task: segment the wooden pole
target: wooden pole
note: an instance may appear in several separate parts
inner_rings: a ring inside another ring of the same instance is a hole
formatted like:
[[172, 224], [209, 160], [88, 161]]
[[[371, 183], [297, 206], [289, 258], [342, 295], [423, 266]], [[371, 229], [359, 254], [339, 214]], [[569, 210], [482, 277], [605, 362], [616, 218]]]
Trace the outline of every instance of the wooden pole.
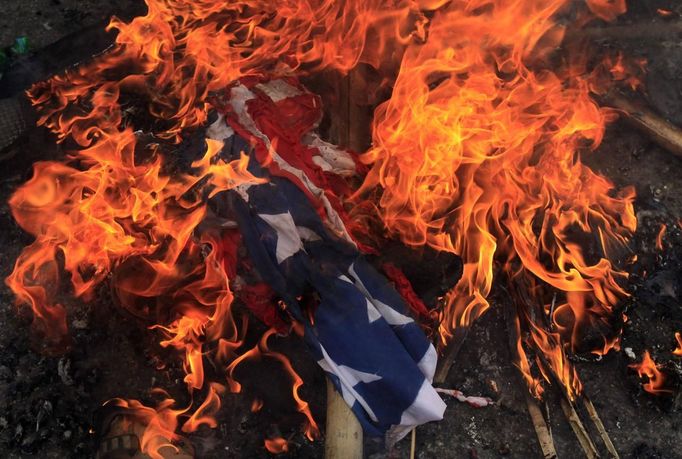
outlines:
[[325, 446], [325, 459], [363, 459], [363, 434], [362, 429], [354, 414], [328, 378], [327, 380], [327, 412]]

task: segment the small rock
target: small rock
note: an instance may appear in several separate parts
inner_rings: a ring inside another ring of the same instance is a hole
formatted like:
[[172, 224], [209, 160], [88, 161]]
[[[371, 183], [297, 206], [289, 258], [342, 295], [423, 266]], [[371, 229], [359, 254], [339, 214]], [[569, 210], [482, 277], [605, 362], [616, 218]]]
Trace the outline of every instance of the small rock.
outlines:
[[628, 358], [633, 359], [631, 360], [636, 360], [636, 356], [631, 347], [627, 347], [623, 349]]
[[74, 319], [72, 322], [72, 327], [75, 329], [83, 330], [87, 328], [88, 324], [86, 320], [80, 319]]
[[505, 443], [500, 446], [498, 450], [498, 453], [503, 456], [509, 455], [511, 453], [511, 449], [509, 445]]
[[13, 373], [9, 367], [2, 365], [0, 365], [0, 380], [10, 381], [9, 380], [13, 378]]
[[23, 433], [23, 426], [20, 424], [18, 424], [15, 429], [15, 431], [14, 438], [18, 440], [18, 439], [22, 437]]
[[69, 386], [73, 385], [74, 382], [70, 374], [70, 368], [71, 364], [69, 359], [61, 358], [58, 363], [58, 374], [60, 378], [65, 385]]

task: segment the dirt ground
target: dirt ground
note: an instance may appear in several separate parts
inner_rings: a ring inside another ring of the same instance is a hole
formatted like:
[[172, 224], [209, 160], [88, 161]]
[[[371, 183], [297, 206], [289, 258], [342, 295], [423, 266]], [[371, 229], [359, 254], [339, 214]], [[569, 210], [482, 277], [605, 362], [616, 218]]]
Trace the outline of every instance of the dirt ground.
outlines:
[[[154, 343], [155, 337], [139, 323], [117, 311], [104, 287], [94, 303], [84, 304], [71, 300], [67, 303], [76, 346], [69, 355], [49, 357], [34, 352], [28, 329], [29, 319], [15, 310], [11, 293], [3, 284], [0, 291], [0, 457], [80, 458], [93, 457], [94, 440], [89, 431], [94, 410], [113, 396], [148, 400], [150, 387], [163, 386], [182, 404], [187, 402], [178, 364]], [[646, 348], [674, 381], [680, 381], [682, 359], [672, 357], [675, 331], [682, 331], [682, 228], [678, 223], [682, 217], [682, 162], [621, 121], [612, 124], [600, 149], [584, 157], [585, 161], [620, 186], [636, 187], [639, 228], [631, 246], [639, 261], [631, 267], [628, 288], [633, 296], [623, 305], [629, 318], [623, 332], [622, 349], [630, 348], [638, 361]], [[490, 300], [494, 307], [474, 325], [444, 386], [495, 399], [496, 405], [478, 410], [449, 398], [445, 420], [418, 428], [415, 455], [419, 458], [542, 458], [525, 403], [525, 390], [511, 361], [502, 309], [505, 296], [495, 290]], [[581, 358], [574, 363], [621, 457], [636, 459], [682, 459], [682, 419], [680, 397], [654, 397], [644, 392], [628, 365], [634, 361], [624, 352], [613, 352], [601, 359]], [[265, 436], [280, 434], [292, 442], [291, 453], [279, 457], [322, 457], [323, 440], [310, 443], [298, 432], [302, 420], [291, 400], [285, 373], [265, 362], [241, 367], [236, 376], [244, 385], [244, 393], [226, 397], [216, 430], [202, 430], [191, 438], [200, 458], [270, 458], [263, 446]], [[4, 0], [0, 2], [0, 47], [11, 45], [15, 37], [25, 35], [36, 50], [113, 14], [123, 14], [139, 6], [138, 0], [32, 0], [21, 2]], [[647, 98], [653, 109], [682, 125], [682, 39], [607, 44], [622, 48], [628, 56], [642, 56], [648, 59]], [[32, 158], [59, 155], [58, 148], [36, 151], [49, 143], [49, 136], [37, 129], [20, 147], [23, 153], [0, 165], [0, 279], [8, 275], [19, 252], [31, 240], [13, 221], [6, 203], [13, 190], [29, 177]], [[272, 348], [289, 355], [304, 381], [302, 397], [309, 401], [316, 420], [323, 426], [326, 393], [323, 374], [307, 355], [304, 345], [294, 339], [276, 339]], [[557, 396], [550, 390], [547, 398], [553, 435], [560, 458], [581, 457], [579, 446], [560, 409]], [[621, 21], [645, 21], [655, 17], [658, 8], [682, 11], [676, 0], [630, 2], [630, 11]], [[409, 458], [409, 440], [401, 442], [394, 451], [384, 452], [376, 441], [366, 440], [366, 456], [373, 459]], [[419, 292], [433, 275], [426, 269], [407, 271]], [[455, 269], [456, 262], [425, 253], [430, 265]], [[667, 224], [664, 251], [657, 250], [654, 242], [661, 224]], [[264, 399], [264, 408], [255, 414], [248, 410], [254, 398]], [[254, 341], [263, 330], [254, 326], [249, 333]]]

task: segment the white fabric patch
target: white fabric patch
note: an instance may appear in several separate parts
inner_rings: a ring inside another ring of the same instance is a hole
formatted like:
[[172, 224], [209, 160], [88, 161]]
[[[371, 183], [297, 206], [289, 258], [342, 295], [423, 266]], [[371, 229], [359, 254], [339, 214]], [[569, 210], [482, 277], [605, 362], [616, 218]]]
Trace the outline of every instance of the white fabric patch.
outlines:
[[313, 163], [319, 167], [325, 172], [329, 172], [333, 170], [332, 166], [328, 163], [320, 156], [313, 156], [312, 159]]
[[290, 212], [272, 215], [262, 214], [257, 215], [267, 222], [277, 233], [277, 238], [276, 254], [277, 262], [280, 263], [299, 251], [303, 249], [302, 243], [297, 230], [293, 219]]
[[235, 134], [233, 129], [227, 124], [223, 115], [219, 113], [218, 119], [210, 125], [207, 129], [206, 134], [207, 138], [219, 141], [223, 141], [231, 137]]
[[416, 426], [428, 422], [442, 420], [446, 405], [441, 398], [428, 381], [425, 380], [420, 388], [416, 398], [412, 405], [404, 411], [401, 417], [400, 424], [392, 426], [386, 434], [386, 438], [387, 446], [390, 447], [400, 440]]
[[356, 400], [363, 408], [374, 422], [378, 422], [377, 417], [369, 405], [353, 388], [359, 381], [368, 382], [372, 382], [381, 379], [380, 376], [351, 369], [346, 366], [336, 364], [328, 354], [323, 346], [319, 345], [324, 358], [317, 362], [323, 370], [334, 374], [339, 378], [341, 385], [341, 395], [350, 408]]
[[255, 87], [264, 92], [272, 101], [276, 103], [287, 98], [297, 96], [303, 94], [299, 89], [291, 85], [284, 80], [280, 79], [276, 79], [268, 82], [255, 85]]
[[354, 285], [351, 279], [346, 276], [342, 274], [338, 278], [343, 281]]
[[309, 242], [321, 240], [320, 236], [312, 230], [306, 227], [302, 226], [296, 226], [296, 228], [299, 234], [301, 239], [304, 241]]
[[437, 353], [434, 346], [430, 345], [427, 351], [419, 362], [418, 367], [427, 380], [432, 383], [436, 368], [437, 362]]
[[247, 192], [250, 187], [254, 185], [250, 183], [244, 183], [233, 188], [233, 190], [237, 192], [244, 201], [248, 203], [249, 201], [249, 196]]
[[382, 317], [381, 313], [377, 310], [375, 306], [368, 300], [370, 299], [366, 299], [366, 304], [368, 315], [368, 319], [369, 323], [372, 323]]
[[404, 315], [377, 299], [372, 297], [354, 270], [354, 264], [352, 264], [349, 269], [349, 273], [354, 277], [356, 287], [368, 298], [389, 324], [395, 326], [408, 324], [413, 322], [412, 318]]
[[[303, 139], [303, 143], [319, 150], [320, 156], [314, 156], [313, 161], [324, 170], [330, 170], [339, 175], [344, 176], [354, 175], [356, 171], [356, 164], [352, 156], [346, 151], [341, 149], [334, 145], [323, 140], [315, 133], [307, 133]], [[326, 169], [323, 163], [328, 169]]]

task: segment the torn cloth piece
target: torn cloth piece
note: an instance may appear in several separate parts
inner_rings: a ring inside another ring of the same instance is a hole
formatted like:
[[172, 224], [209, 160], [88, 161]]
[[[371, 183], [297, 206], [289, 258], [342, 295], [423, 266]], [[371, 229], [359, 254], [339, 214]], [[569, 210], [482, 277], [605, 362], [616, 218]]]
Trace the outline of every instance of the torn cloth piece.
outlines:
[[[240, 83], [232, 92], [230, 126], [237, 133], [246, 133], [251, 145], [249, 171], [256, 176], [269, 179], [266, 183], [223, 193], [213, 198], [224, 202], [217, 208], [228, 209], [237, 223], [254, 269], [284, 302], [290, 314], [304, 326], [304, 337], [316, 360], [356, 415], [368, 436], [382, 436], [390, 446], [408, 433], [414, 426], [442, 418], [445, 405], [431, 384], [437, 360], [436, 351], [409, 314], [408, 306], [389, 281], [375, 270], [361, 255], [349, 236], [318, 174], [314, 179], [307, 175], [307, 168], [319, 168], [314, 162], [296, 157], [297, 148], [291, 147], [285, 155], [276, 150], [281, 144], [264, 134], [260, 128], [277, 131], [273, 119], [259, 126], [251, 117], [245, 103], [258, 95]], [[300, 296], [312, 290], [319, 296], [319, 304], [312, 311], [298, 301]], [[237, 134], [228, 139], [220, 139], [231, 145], [244, 143]], [[265, 83], [258, 83], [268, 89], [260, 91], [271, 98], [274, 90]], [[311, 158], [318, 155], [313, 147], [306, 147], [305, 151]], [[308, 130], [312, 128], [311, 117], [302, 116]], [[306, 130], [290, 128], [297, 136]], [[296, 168], [294, 164], [305, 164], [305, 170]]]

